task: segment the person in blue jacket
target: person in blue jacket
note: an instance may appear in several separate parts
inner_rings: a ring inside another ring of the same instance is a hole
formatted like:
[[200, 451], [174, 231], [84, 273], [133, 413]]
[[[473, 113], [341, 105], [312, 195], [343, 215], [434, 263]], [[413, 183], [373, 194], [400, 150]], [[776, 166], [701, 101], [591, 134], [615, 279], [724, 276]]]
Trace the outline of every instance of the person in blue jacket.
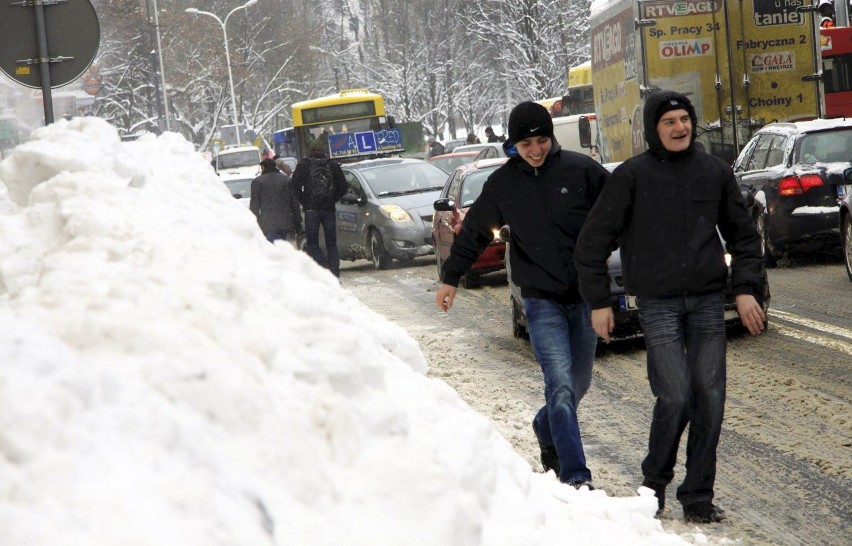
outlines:
[[436, 293], [436, 305], [446, 312], [452, 307], [459, 281], [493, 238], [493, 229], [509, 224], [511, 232], [509, 248], [513, 281], [521, 290], [531, 343], [543, 373], [545, 386], [545, 404], [533, 419], [533, 429], [541, 449], [541, 461], [545, 470], [553, 469], [560, 481], [579, 487], [593, 489], [591, 472], [587, 466], [577, 416], [577, 407], [590, 385], [597, 338], [590, 322], [590, 307], [581, 300], [573, 253], [579, 233], [608, 176], [608, 171], [589, 157], [561, 149], [553, 134], [553, 124], [547, 109], [535, 102], [522, 102], [511, 111], [508, 123], [509, 139], [502, 145], [510, 159], [490, 175], [479, 198], [471, 206], [442, 270], [443, 284]]

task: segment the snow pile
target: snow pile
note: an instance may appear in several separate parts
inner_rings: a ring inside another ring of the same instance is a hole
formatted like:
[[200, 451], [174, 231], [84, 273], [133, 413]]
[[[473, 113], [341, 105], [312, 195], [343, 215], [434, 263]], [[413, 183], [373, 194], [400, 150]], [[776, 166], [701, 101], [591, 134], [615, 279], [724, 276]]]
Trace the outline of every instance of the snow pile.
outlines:
[[334, 277], [286, 243], [269, 244], [259, 232], [254, 217], [232, 197], [191, 144], [173, 133], [122, 144], [115, 130], [101, 119], [80, 118], [39, 129], [0, 166], [0, 545], [215, 545], [220, 544], [387, 545], [681, 544], [682, 538], [664, 532], [654, 515], [654, 497], [610, 498], [602, 491], [575, 491], [547, 475], [535, 474], [484, 417], [472, 411], [445, 383], [425, 377], [426, 363], [415, 342], [404, 331], [369, 310], [341, 288]]

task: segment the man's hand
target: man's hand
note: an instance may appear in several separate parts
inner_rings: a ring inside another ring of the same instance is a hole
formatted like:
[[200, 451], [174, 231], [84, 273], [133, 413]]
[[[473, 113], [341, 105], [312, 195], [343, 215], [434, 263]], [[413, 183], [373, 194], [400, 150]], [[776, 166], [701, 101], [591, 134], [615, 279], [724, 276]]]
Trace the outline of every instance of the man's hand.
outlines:
[[610, 333], [614, 330], [615, 322], [613, 312], [610, 307], [591, 310], [592, 312], [591, 319], [593, 328], [598, 336], [608, 343], [610, 342]]
[[456, 287], [447, 284], [443, 284], [436, 293], [436, 304], [438, 308], [446, 312], [452, 307], [454, 298], [456, 293]]
[[737, 311], [741, 319], [743, 324], [747, 329], [751, 335], [759, 335], [764, 329], [764, 324], [766, 320], [766, 316], [763, 310], [754, 297], [748, 294], [738, 294], [735, 299]]

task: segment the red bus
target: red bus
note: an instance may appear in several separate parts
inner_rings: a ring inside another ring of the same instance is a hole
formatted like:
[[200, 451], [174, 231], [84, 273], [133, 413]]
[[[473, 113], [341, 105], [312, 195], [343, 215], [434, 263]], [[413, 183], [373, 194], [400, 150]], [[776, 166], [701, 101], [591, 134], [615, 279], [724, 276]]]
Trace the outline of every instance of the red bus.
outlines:
[[822, 60], [822, 66], [826, 111], [826, 118], [852, 117], [852, 27], [820, 28], [820, 41]]

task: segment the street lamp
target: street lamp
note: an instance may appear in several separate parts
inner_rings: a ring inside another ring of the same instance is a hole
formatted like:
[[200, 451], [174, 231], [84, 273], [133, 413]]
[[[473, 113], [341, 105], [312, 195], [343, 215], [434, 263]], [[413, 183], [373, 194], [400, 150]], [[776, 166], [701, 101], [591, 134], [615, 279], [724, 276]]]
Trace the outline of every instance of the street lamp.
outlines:
[[236, 136], [237, 145], [241, 145], [241, 139], [238, 118], [238, 114], [236, 106], [234, 86], [232, 74], [226, 26], [228, 20], [232, 14], [239, 10], [246, 9], [255, 4], [258, 0], [250, 0], [244, 4], [230, 11], [223, 21], [216, 15], [210, 12], [203, 11], [193, 8], [185, 9], [185, 13], [206, 15], [215, 19], [221, 26], [224, 36], [224, 41], [229, 81], [230, 86], [231, 98], [234, 120], [234, 128]]

